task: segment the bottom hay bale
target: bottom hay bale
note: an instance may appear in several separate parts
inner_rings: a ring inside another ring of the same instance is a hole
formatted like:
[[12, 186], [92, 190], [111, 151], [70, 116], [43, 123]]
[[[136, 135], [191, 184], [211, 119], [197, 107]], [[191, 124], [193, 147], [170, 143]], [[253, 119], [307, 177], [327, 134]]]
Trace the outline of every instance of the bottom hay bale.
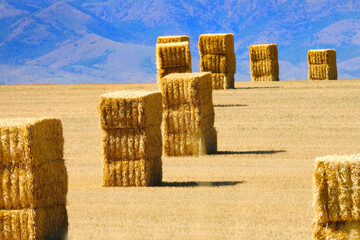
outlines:
[[337, 68], [336, 64], [323, 64], [319, 65], [309, 65], [308, 76], [309, 80], [337, 80], [337, 76], [338, 76], [337, 72]]
[[212, 127], [212, 128], [206, 130], [193, 133], [186, 132], [174, 133], [169, 133], [163, 132], [163, 145], [164, 155], [169, 156], [180, 156], [199, 155], [203, 155], [217, 152], [217, 136], [216, 129]]
[[65, 206], [55, 206], [57, 207], [45, 208], [33, 209], [11, 210], [0, 210], [0, 239], [4, 240], [23, 239], [66, 239], [68, 224], [67, 212]]
[[155, 159], [137, 160], [129, 160], [107, 161], [105, 159], [103, 166], [103, 185], [106, 187], [113, 187], [117, 186], [121, 187], [140, 186], [151, 186], [160, 184], [162, 180], [162, 162], [160, 157]]
[[313, 234], [313, 239], [316, 240], [356, 240], [360, 239], [360, 221], [344, 221], [340, 222], [332, 222], [323, 225], [314, 223]]
[[234, 87], [234, 74], [232, 73], [212, 73], [212, 88], [215, 89], [233, 89]]
[[279, 81], [279, 76], [277, 75], [266, 75], [262, 76], [255, 76], [257, 77], [252, 76], [252, 81]]

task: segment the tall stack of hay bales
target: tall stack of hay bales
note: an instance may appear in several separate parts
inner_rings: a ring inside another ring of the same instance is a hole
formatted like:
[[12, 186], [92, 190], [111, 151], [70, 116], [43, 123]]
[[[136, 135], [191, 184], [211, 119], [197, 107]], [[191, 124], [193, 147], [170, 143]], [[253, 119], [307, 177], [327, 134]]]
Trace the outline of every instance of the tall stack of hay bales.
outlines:
[[329, 156], [321, 157], [316, 159], [314, 179], [314, 199], [313, 203], [315, 216], [313, 234], [313, 238], [317, 240], [344, 239], [351, 240], [360, 239], [360, 155], [351, 155], [349, 156]]
[[212, 83], [213, 89], [225, 89], [234, 88], [234, 75], [236, 72], [236, 59], [234, 49], [234, 38], [233, 34], [223, 33], [225, 34], [204, 34], [200, 35], [199, 40], [200, 66], [201, 72], [212, 72]]
[[157, 73], [157, 81], [159, 82], [161, 78], [169, 74], [174, 73], [183, 73], [192, 72], [191, 59], [190, 47], [189, 42], [189, 36], [161, 36], [157, 38], [156, 51], [156, 64], [158, 72]]
[[25, 119], [0, 119], [0, 126], [0, 228], [0, 239], [64, 239], [66, 236], [68, 221], [67, 220], [66, 201], [67, 187], [67, 173], [63, 157], [63, 148], [64, 140], [62, 130], [62, 125], [59, 119], [48, 118], [38, 119], [27, 118]]
[[162, 110], [162, 96], [160, 92], [135, 91], [119, 91], [117, 92], [112, 92], [101, 95], [99, 109], [101, 126], [103, 134], [102, 140], [103, 144], [103, 185], [108, 187], [113, 186], [149, 186], [161, 183], [162, 177], [162, 164], [161, 160], [162, 152], [162, 139], [161, 132]]
[[309, 50], [308, 53], [308, 62], [309, 66], [308, 75], [309, 80], [336, 80], [338, 75], [337, 72], [336, 55], [336, 51], [331, 49], [321, 49], [319, 50]]
[[163, 144], [163, 151], [165, 155], [170, 156], [199, 155], [215, 152], [217, 147], [216, 132], [214, 126], [214, 109], [212, 99], [212, 81], [210, 73], [182, 73], [178, 74], [170, 74], [161, 79], [159, 86], [163, 96], [163, 120], [162, 124]]
[[278, 55], [277, 44], [260, 44], [258, 45], [252, 45], [249, 47], [250, 63], [250, 68], [252, 81], [279, 81], [279, 72]]

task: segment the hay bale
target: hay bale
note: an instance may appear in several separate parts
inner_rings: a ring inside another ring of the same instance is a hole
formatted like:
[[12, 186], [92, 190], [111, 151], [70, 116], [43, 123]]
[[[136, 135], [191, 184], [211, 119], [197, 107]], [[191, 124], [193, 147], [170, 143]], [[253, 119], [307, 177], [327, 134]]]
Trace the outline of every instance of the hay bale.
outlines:
[[174, 73], [191, 73], [191, 67], [190, 69], [187, 65], [186, 67], [178, 67], [172, 68], [158, 69], [157, 74], [157, 82], [159, 82], [162, 77], [164, 77], [169, 74]]
[[120, 186], [125, 187], [134, 186], [138, 187], [143, 186], [151, 186], [160, 184], [162, 180], [162, 164], [161, 157], [152, 159], [130, 160], [104, 161], [103, 168], [103, 185], [109, 187]]
[[319, 224], [315, 222], [313, 225], [313, 239], [316, 240], [356, 240], [360, 239], [360, 221], [342, 221], [340, 222], [332, 222], [325, 224]]
[[219, 34], [203, 34], [199, 36], [199, 49], [200, 55], [213, 54], [233, 54], [234, 52], [234, 35], [229, 33], [223, 33]]
[[13, 239], [66, 239], [68, 224], [67, 212], [65, 205], [55, 206], [57, 207], [46, 208], [32, 209], [10, 210], [0, 210], [0, 239], [8, 240]]
[[170, 156], [199, 155], [209, 153], [215, 150], [213, 142], [217, 140], [207, 138], [214, 137], [213, 130], [211, 135], [207, 133], [213, 129], [214, 119], [214, 111], [212, 99], [212, 82], [210, 73], [185, 73], [183, 74], [170, 74], [160, 80], [160, 88], [163, 95], [163, 121], [162, 125], [163, 143], [163, 150], [165, 155]]
[[234, 74], [232, 73], [212, 73], [212, 88], [215, 89], [230, 89], [234, 88]]
[[50, 118], [42, 118], [38, 119], [34, 118], [17, 118], [13, 119], [0, 119], [0, 167], [7, 166], [18, 166], [20, 165], [30, 167], [34, 167], [56, 159], [59, 160], [63, 159], [63, 148], [64, 140], [62, 132], [62, 125], [60, 119]]
[[320, 224], [324, 224], [330, 222], [360, 220], [360, 155], [340, 156], [334, 156], [316, 157], [314, 180], [313, 186], [314, 190], [314, 198], [313, 203], [315, 216], [315, 220]]
[[307, 57], [308, 61], [308, 64], [311, 65], [316, 64], [314, 65], [331, 64], [336, 64], [336, 50], [330, 49], [318, 49], [316, 50], [309, 50], [308, 53]]
[[157, 69], [173, 68], [182, 67], [187, 67], [191, 72], [191, 56], [189, 44], [188, 42], [177, 42], [175, 43], [171, 43], [157, 44], [156, 47], [156, 63]]
[[182, 42], [189, 42], [189, 37], [187, 36], [159, 36], [157, 39], [157, 44], [169, 43]]
[[308, 75], [309, 80], [336, 80], [338, 76], [337, 72], [336, 55], [336, 51], [331, 49], [321, 49], [319, 50], [310, 50], [309, 49], [307, 59], [308, 57], [308, 62], [309, 66]]
[[200, 60], [200, 68], [201, 72], [222, 73], [235, 73], [236, 71], [236, 61], [234, 52], [229, 54], [223, 55], [215, 54], [211, 54], [203, 55]]
[[250, 63], [250, 69], [252, 81], [279, 81], [279, 74], [278, 53], [276, 44], [261, 44], [259, 45], [252, 45], [249, 47]]
[[101, 95], [99, 108], [101, 129], [126, 128], [136, 128], [140, 127], [144, 128], [153, 125], [159, 125], [162, 119], [157, 116], [162, 115], [161, 100], [161, 94], [158, 92], [136, 91], [119, 91], [115, 92], [112, 92]]

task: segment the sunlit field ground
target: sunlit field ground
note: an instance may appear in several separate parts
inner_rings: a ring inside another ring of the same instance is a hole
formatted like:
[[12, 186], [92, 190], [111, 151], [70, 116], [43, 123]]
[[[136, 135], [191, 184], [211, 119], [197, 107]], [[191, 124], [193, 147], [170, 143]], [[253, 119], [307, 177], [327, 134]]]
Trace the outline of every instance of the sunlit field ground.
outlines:
[[329, 81], [236, 82], [236, 89], [214, 91], [213, 96], [216, 116], [215, 125], [218, 131], [218, 154], [198, 157], [163, 158], [163, 186], [147, 188], [102, 188], [101, 134], [97, 109], [100, 93], [122, 89], [133, 90], [137, 89], [156, 90], [156, 84], [118, 85], [52, 85], [0, 86], [0, 117], [29, 117], [52, 116], [60, 118], [63, 123], [65, 142], [65, 156], [69, 177], [68, 209], [69, 221], [69, 239], [258, 239], [311, 239], [312, 207], [312, 184], [313, 164], [315, 157], [330, 154], [347, 154], [360, 153], [360, 80]]

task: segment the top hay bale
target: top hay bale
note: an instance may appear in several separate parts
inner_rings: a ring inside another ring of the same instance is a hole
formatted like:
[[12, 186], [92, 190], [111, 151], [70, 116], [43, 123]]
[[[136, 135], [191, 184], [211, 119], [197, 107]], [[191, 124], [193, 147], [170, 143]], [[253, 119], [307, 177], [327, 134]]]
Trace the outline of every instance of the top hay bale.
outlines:
[[234, 35], [229, 33], [223, 33], [221, 34], [204, 34], [200, 35], [199, 40], [199, 49], [200, 55], [213, 54], [233, 54], [234, 52]]
[[271, 60], [278, 60], [278, 54], [277, 45], [275, 44], [260, 44], [256, 45], [251, 45], [249, 48], [250, 61], [254, 61]]
[[310, 50], [309, 49], [307, 59], [308, 57], [308, 63], [309, 65], [314, 64], [336, 64], [336, 51], [332, 49], [319, 49], [317, 50]]
[[62, 125], [60, 119], [50, 118], [44, 118], [40, 119], [30, 118], [18, 119], [0, 119], [0, 166], [23, 166], [34, 167], [47, 162], [57, 160], [63, 159], [63, 148], [64, 140], [62, 132]]
[[315, 217], [315, 221], [319, 224], [326, 224], [332, 222], [358, 220], [360, 220], [360, 155], [340, 156], [334, 156], [316, 157], [314, 179], [313, 183], [314, 197], [313, 202]]
[[157, 106], [161, 106], [162, 96], [160, 92], [136, 91], [119, 91], [115, 92], [112, 92], [101, 95], [99, 109], [101, 121], [100, 122], [102, 129], [129, 128], [144, 128], [153, 125], [160, 124], [161, 122], [162, 108]]
[[157, 44], [156, 47], [156, 57], [157, 55], [156, 63], [157, 69], [176, 68], [183, 67], [187, 67], [191, 72], [191, 55], [190, 51], [189, 42], [176, 42], [174, 43], [167, 43]]
[[189, 37], [187, 36], [159, 36], [157, 39], [157, 44], [169, 43], [182, 42], [189, 42]]

